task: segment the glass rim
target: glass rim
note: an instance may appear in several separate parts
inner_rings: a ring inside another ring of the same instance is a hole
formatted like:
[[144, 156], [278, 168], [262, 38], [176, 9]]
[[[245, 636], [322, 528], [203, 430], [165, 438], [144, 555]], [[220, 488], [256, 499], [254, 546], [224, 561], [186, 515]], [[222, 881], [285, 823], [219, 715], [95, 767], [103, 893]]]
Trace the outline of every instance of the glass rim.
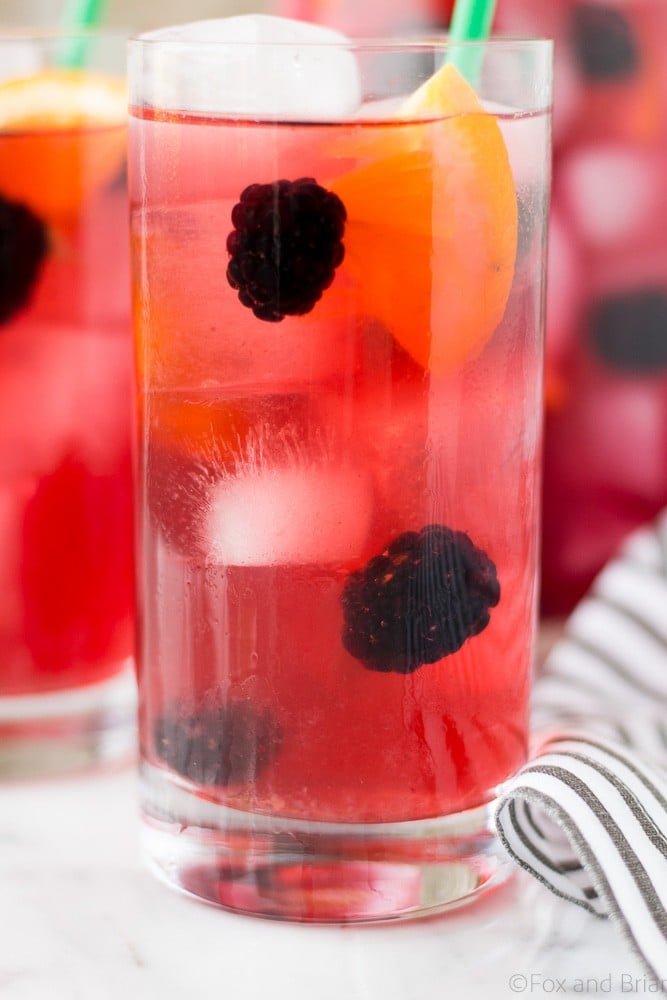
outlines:
[[[260, 40], [212, 39], [204, 34], [206, 29], [202, 27], [202, 37], [177, 38], [162, 34], [170, 28], [140, 33], [129, 33], [128, 46], [173, 48], [174, 50], [204, 47], [221, 48], [283, 49], [295, 47], [337, 49], [358, 52], [444, 52], [456, 50], [466, 50], [497, 51], [502, 50], [548, 52], [553, 48], [554, 40], [546, 36], [512, 35], [495, 35], [488, 39], [464, 41], [452, 40], [447, 33], [431, 33], [397, 36], [344, 37], [322, 40]], [[210, 20], [196, 23], [209, 24]]]
[[46, 28], [21, 26], [16, 28], [1, 26], [0, 31], [0, 46], [18, 43], [45, 43], [79, 39], [92, 40], [108, 39], [127, 42], [132, 34], [132, 29], [98, 27], [94, 28], [70, 29], [66, 28]]

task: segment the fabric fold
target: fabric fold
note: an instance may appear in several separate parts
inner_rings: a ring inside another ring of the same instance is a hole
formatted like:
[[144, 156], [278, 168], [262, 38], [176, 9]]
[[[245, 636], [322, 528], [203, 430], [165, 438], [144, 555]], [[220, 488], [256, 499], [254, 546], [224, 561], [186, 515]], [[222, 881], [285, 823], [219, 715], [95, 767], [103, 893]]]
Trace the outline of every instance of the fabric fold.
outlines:
[[532, 729], [538, 734], [530, 761], [503, 787], [496, 810], [496, 823], [501, 838], [513, 859], [558, 895], [601, 917], [614, 917], [656, 981], [667, 980], [667, 513], [653, 527], [633, 534], [570, 617], [564, 634], [548, 656], [543, 674], [535, 686]]

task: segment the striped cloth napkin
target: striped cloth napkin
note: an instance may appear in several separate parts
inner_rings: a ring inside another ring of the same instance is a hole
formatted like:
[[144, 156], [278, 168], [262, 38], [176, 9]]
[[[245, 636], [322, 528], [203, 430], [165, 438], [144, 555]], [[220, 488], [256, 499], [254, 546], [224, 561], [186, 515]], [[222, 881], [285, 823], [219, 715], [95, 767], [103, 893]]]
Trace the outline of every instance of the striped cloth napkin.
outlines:
[[539, 734], [529, 763], [504, 787], [495, 813], [500, 836], [512, 857], [554, 892], [602, 917], [614, 916], [655, 980], [667, 980], [667, 510], [655, 524], [632, 535], [614, 560], [604, 570], [570, 618], [564, 634], [551, 651], [534, 693], [533, 729]]

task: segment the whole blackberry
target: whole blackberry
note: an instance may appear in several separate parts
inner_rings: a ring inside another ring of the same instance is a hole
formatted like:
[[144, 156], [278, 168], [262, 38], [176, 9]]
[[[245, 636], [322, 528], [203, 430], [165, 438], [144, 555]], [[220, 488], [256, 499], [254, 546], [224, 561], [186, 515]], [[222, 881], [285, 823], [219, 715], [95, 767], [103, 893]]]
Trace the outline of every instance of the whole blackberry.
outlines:
[[258, 710], [248, 703], [224, 701], [215, 694], [210, 694], [198, 706], [177, 705], [173, 711], [157, 719], [153, 731], [155, 754], [170, 768], [194, 783], [209, 786], [226, 787], [255, 780], [277, 753], [280, 745], [280, 730], [267, 710]]
[[370, 560], [364, 568], [349, 575], [341, 596], [344, 615], [342, 641], [347, 651], [370, 669], [385, 672], [411, 673], [424, 664], [431, 663], [457, 651], [465, 641], [481, 632], [490, 621], [489, 609], [497, 605], [500, 598], [500, 588], [494, 564], [485, 552], [475, 546], [467, 534], [439, 525], [430, 525], [417, 532], [406, 532], [394, 539], [383, 553]]
[[602, 82], [626, 77], [636, 73], [640, 63], [640, 52], [631, 24], [620, 10], [591, 3], [582, 3], [575, 6], [571, 14], [570, 33], [573, 50], [583, 76], [591, 82]]
[[268, 184], [254, 184], [245, 188], [232, 212], [233, 231], [228, 235], [227, 244], [230, 259], [227, 270], [227, 281], [238, 293], [239, 300], [260, 319], [271, 322], [281, 321], [286, 315], [301, 315], [310, 311], [333, 280], [335, 271], [344, 258], [343, 237], [347, 212], [339, 197], [321, 186], [312, 178], [305, 177], [292, 181], [282, 179]]
[[46, 228], [42, 221], [25, 205], [8, 200], [0, 195], [0, 323], [5, 323], [21, 308], [27, 303], [48, 247]]
[[667, 368], [667, 291], [659, 288], [645, 288], [629, 293], [609, 297], [599, 302], [593, 311], [590, 324], [590, 334], [594, 352], [609, 368], [629, 374], [641, 375], [662, 374]]

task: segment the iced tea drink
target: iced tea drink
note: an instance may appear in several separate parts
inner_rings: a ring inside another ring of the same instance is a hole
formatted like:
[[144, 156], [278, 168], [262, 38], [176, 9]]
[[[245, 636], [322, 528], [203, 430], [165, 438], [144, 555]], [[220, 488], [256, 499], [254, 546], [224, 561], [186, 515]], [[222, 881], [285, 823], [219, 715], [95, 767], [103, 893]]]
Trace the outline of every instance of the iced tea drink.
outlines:
[[[60, 63], [69, 40], [44, 36], [39, 39], [0, 38], [0, 373], [0, 508], [2, 603], [0, 611], [0, 771], [10, 773], [59, 769], [129, 752], [132, 741], [133, 568], [130, 427], [131, 360], [129, 262], [126, 204], [126, 87], [122, 76], [64, 68]], [[88, 39], [89, 54], [124, 69], [123, 39]]]
[[[366, 920], [439, 909], [497, 881], [504, 867], [487, 823], [494, 790], [524, 762], [536, 589], [543, 253], [548, 174], [548, 45], [490, 49], [490, 79], [506, 59], [538, 76], [531, 94], [499, 94], [492, 113], [439, 46], [354, 48], [322, 29], [242, 19], [131, 42], [131, 205], [140, 432], [140, 714], [146, 843], [153, 865], [181, 888], [234, 909], [299, 919]], [[275, 108], [275, 92], [259, 79], [250, 98], [229, 73], [263, 65], [288, 92], [294, 56], [322, 84], [315, 107], [296, 85], [289, 108]], [[224, 64], [218, 93], [197, 89], [197, 75]], [[261, 41], [263, 32], [287, 31], [280, 45]], [[209, 29], [223, 32], [218, 46], [204, 44]], [[237, 32], [257, 32], [258, 43], [238, 42]]]

